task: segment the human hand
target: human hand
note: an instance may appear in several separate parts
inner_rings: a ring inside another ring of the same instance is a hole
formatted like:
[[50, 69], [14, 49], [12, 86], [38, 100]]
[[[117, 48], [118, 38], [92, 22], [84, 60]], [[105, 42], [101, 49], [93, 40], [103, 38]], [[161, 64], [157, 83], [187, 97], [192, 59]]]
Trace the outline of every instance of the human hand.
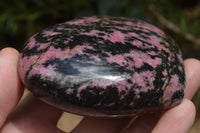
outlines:
[[[19, 57], [19, 53], [15, 50], [11, 48], [7, 48], [0, 51], [0, 128], [0, 132], [3, 133], [64, 133], [56, 127], [58, 120], [63, 112], [38, 100], [31, 95], [26, 98], [18, 105], [17, 105], [23, 93], [23, 86], [20, 81], [17, 71], [17, 66]], [[134, 132], [139, 133], [147, 133], [151, 132], [156, 133], [178, 133], [184, 133], [188, 132], [194, 121], [195, 117], [195, 108], [193, 104], [190, 100], [196, 92], [200, 85], [200, 62], [194, 59], [189, 59], [185, 61], [186, 81], [187, 86], [186, 87], [185, 98], [181, 104], [169, 110], [164, 113], [157, 113], [149, 115], [145, 115], [138, 118], [124, 133], [130, 133]], [[126, 125], [130, 118], [121, 118], [117, 119], [105, 118], [89, 118], [85, 117], [83, 121], [71, 132], [74, 133], [117, 133]]]

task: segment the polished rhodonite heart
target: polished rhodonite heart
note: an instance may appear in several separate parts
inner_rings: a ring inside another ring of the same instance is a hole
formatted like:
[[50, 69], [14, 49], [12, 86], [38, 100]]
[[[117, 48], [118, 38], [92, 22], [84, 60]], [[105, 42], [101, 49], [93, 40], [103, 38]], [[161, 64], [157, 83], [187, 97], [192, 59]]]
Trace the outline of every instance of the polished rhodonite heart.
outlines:
[[185, 78], [183, 62], [180, 51], [171, 38], [158, 28], [143, 21], [134, 19], [119, 17], [102, 17], [95, 16], [91, 17], [85, 17], [62, 23], [43, 30], [30, 38], [26, 43], [25, 47], [22, 52], [19, 67], [20, 77], [27, 88], [36, 96], [48, 103], [69, 112], [83, 115], [96, 116], [111, 116], [129, 116], [166, 109], [174, 106], [181, 102], [184, 95], [185, 82]]

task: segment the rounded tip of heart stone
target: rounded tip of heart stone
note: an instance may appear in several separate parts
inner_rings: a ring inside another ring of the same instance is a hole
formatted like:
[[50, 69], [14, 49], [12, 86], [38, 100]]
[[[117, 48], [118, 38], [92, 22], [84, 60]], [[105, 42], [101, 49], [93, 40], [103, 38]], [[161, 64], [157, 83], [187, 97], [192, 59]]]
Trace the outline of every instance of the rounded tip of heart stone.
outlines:
[[180, 103], [184, 95], [185, 81], [185, 76], [182, 56], [180, 50], [172, 39], [168, 36], [160, 29], [152, 25], [140, 20], [121, 17], [105, 17], [94, 16], [79, 18], [52, 26], [41, 31], [32, 36], [26, 43], [21, 55], [19, 66], [20, 77], [27, 88], [36, 96], [42, 100], [65, 111], [78, 114], [97, 117], [122, 117], [140, 114], [162, 110], [172, 107]]

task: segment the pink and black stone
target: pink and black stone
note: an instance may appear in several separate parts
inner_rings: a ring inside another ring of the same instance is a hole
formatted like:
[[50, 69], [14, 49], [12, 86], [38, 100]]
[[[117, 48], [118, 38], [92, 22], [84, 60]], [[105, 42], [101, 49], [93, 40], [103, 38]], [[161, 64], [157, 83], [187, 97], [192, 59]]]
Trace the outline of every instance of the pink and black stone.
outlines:
[[21, 54], [21, 58], [19, 64], [19, 71], [21, 79], [27, 88], [36, 96], [48, 103], [66, 111], [82, 115], [102, 117], [106, 115], [112, 117], [117, 116], [121, 117], [135, 115], [167, 109], [180, 103], [184, 95], [185, 81], [185, 76], [183, 62], [180, 51], [171, 38], [162, 31], [156, 27], [143, 21], [134, 19], [119, 17], [102, 17], [95, 16], [91, 17], [85, 17], [76, 19], [53, 26], [35, 34], [27, 41]]

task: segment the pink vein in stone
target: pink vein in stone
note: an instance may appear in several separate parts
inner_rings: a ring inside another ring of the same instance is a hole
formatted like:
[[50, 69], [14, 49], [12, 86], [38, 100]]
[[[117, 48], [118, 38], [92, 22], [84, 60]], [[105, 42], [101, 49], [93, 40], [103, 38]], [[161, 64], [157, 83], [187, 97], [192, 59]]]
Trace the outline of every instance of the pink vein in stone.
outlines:
[[43, 62], [44, 64], [47, 60], [52, 59], [53, 59], [53, 55], [48, 55], [50, 56], [45, 55], [46, 53], [44, 54], [38, 59], [36, 63], [33, 67], [28, 76], [28, 78], [29, 78], [34, 75], [40, 74], [42, 80], [43, 79], [48, 79], [52, 81], [55, 80], [60, 81], [64, 79], [63, 75], [55, 71], [55, 69], [56, 69], [54, 65], [49, 65], [46, 67], [44, 67]]
[[[146, 63], [150, 65], [154, 68], [155, 68], [161, 63], [161, 59], [159, 58], [152, 59], [148, 54], [149, 53], [146, 53], [139, 51], [132, 50], [130, 53], [127, 53], [119, 55], [114, 55], [108, 54], [110, 55], [107, 59], [108, 62], [112, 63], [116, 63], [122, 66], [128, 66], [126, 67], [130, 70], [133, 70], [133, 67], [139, 68]], [[124, 62], [127, 58], [129, 61], [129, 63], [125, 62]], [[129, 56], [130, 58], [131, 56], [132, 60], [128, 59]]]
[[71, 31], [73, 29], [69, 28], [57, 27], [56, 28], [57, 30], [64, 31]]
[[38, 43], [39, 47], [37, 50], [39, 51], [40, 50], [47, 49], [45, 48], [49, 47], [50, 43]]
[[134, 40], [131, 42], [133, 45], [141, 47], [142, 44], [142, 47], [149, 48], [153, 48], [155, 45], [157, 49], [160, 50], [162, 49], [162, 45], [161, 47], [160, 43], [162, 40], [155, 36], [151, 36], [151, 38], [150, 39], [146, 39], [139, 37], [141, 36], [136, 33], [133, 32], [131, 33], [126, 34], [126, 37], [129, 38], [134, 37], [138, 38], [143, 41], [146, 42], [147, 42], [152, 45], [149, 45], [145, 43], [143, 45], [142, 41], [140, 44], [137, 40]]
[[[118, 91], [120, 95], [120, 99], [122, 99], [127, 95], [130, 90], [132, 86], [133, 85], [126, 82], [128, 81], [124, 80], [122, 80], [118, 82], [117, 85]], [[122, 95], [121, 93], [123, 90], [124, 94]]]
[[180, 90], [181, 87], [182, 89], [182, 87], [179, 82], [178, 79], [177, 75], [173, 75], [172, 74], [171, 79], [168, 86], [166, 87], [163, 94], [164, 94], [162, 98], [163, 102], [163, 103], [167, 103], [164, 105], [169, 106], [167, 105], [171, 104], [171, 100], [174, 93], [175, 92]]
[[109, 57], [107, 59], [108, 62], [112, 64], [112, 63], [116, 63], [122, 66], [124, 66], [128, 63], [126, 62], [125, 61], [125, 56], [121, 54], [119, 55], [112, 55], [109, 53], [108, 52]]
[[134, 73], [133, 77], [131, 79], [134, 85], [134, 83], [136, 83], [140, 86], [141, 86], [140, 90], [139, 88], [140, 92], [147, 92], [149, 90], [154, 89], [153, 81], [155, 80], [155, 72], [153, 71], [146, 71], [144, 72], [138, 73]]
[[41, 33], [46, 36], [51, 36], [61, 34], [63, 33], [51, 31], [46, 30]]
[[92, 30], [89, 32], [79, 33], [82, 35], [92, 36], [96, 36], [99, 37], [98, 33], [100, 32], [97, 30]]
[[104, 35], [104, 39], [109, 40], [114, 43], [119, 42], [124, 44], [125, 37], [124, 34], [119, 31], [113, 30], [113, 33], [111, 35], [105, 36]]
[[[132, 42], [129, 43], [136, 45], [137, 47], [139, 47], [139, 48], [144, 48], [144, 44], [141, 41], [138, 40], [133, 40]], [[145, 46], [145, 47], [148, 47], [148, 46]], [[150, 46], [149, 46], [150, 47]]]
[[98, 33], [101, 33], [97, 30], [93, 30], [88, 33], [80, 33], [82, 34], [90, 36], [102, 37], [103, 38], [106, 40], [108, 40], [114, 43], [119, 42], [124, 44], [125, 37], [124, 34], [119, 31], [113, 30], [112, 29], [113, 33], [109, 34], [109, 35], [105, 33], [105, 35], [103, 36], [99, 36]]
[[46, 49], [49, 45], [51, 43], [38, 43], [35, 38], [35, 37], [37, 34], [34, 35], [34, 36], [30, 38], [29, 42], [26, 46], [25, 48], [32, 49], [37, 46], [40, 46], [36, 49], [39, 50]]
[[30, 77], [33, 75], [37, 74], [41, 74], [41, 76], [50, 78], [54, 77], [50, 74], [53, 73], [54, 75], [56, 74], [51, 71], [54, 71], [54, 66], [48, 66], [47, 68], [43, 66], [43, 63], [47, 62], [47, 61], [55, 58], [59, 58], [60, 60], [64, 60], [64, 59], [73, 57], [76, 54], [81, 55], [85, 53], [83, 53], [83, 49], [84, 49], [88, 47], [88, 44], [80, 46], [77, 46], [72, 49], [67, 49], [63, 50], [59, 49], [55, 49], [54, 47], [50, 47], [46, 52], [42, 54], [37, 62], [34, 66], [34, 67], [29, 74], [29, 78]]
[[29, 40], [29, 42], [26, 46], [25, 49], [31, 49], [36, 46], [38, 45], [36, 41], [35, 36], [38, 34], [33, 35]]
[[22, 80], [24, 84], [25, 76], [26, 72], [28, 71], [29, 67], [37, 61], [38, 56], [36, 55], [32, 56], [31, 56], [20, 58], [19, 69], [20, 69], [19, 72], [21, 78], [22, 76]]
[[[180, 63], [184, 64], [184, 61], [181, 54], [177, 54], [178, 59]], [[179, 70], [183, 71], [181, 67]], [[180, 67], [180, 66], [179, 65], [179, 67]]]

